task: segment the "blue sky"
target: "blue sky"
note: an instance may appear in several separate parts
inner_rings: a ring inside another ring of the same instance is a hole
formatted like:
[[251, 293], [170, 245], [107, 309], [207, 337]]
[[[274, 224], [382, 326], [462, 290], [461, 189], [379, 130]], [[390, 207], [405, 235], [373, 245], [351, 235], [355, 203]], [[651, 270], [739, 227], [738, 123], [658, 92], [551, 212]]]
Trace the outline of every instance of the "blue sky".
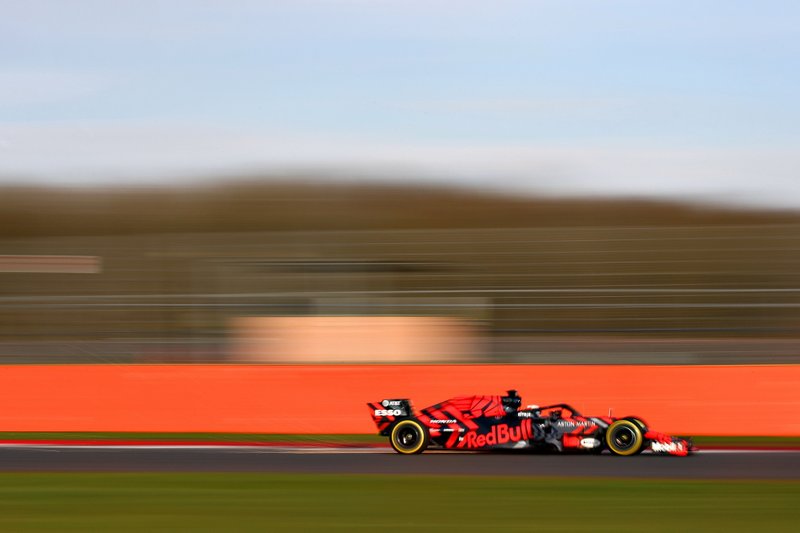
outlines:
[[0, 30], [0, 180], [73, 183], [173, 179], [256, 171], [310, 170], [373, 179], [416, 178], [543, 193], [659, 196], [800, 207], [800, 67], [800, 3], [785, 1], [537, 1], [475, 2], [351, 0], [309, 1], [46, 1], [4, 2]]

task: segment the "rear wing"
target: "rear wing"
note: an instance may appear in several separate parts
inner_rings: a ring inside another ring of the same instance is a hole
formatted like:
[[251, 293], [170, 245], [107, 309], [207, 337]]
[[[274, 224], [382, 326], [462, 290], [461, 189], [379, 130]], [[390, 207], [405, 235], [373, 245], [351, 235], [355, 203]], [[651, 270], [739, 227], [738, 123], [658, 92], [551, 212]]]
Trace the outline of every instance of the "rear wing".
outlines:
[[379, 402], [370, 402], [367, 404], [370, 409], [372, 418], [378, 429], [380, 434], [386, 434], [396, 420], [413, 416], [413, 410], [410, 400], [406, 399], [384, 399]]

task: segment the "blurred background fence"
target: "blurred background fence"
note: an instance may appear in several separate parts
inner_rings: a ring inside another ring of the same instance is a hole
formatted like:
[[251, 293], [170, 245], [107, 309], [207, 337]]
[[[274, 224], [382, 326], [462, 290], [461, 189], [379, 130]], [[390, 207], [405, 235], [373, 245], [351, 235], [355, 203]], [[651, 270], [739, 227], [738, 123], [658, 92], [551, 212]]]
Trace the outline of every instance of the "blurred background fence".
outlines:
[[[312, 319], [293, 335], [305, 339], [327, 317], [364, 317], [364, 329], [355, 328], [337, 338], [321, 335], [315, 348], [316, 361], [346, 361], [347, 342], [365, 341], [352, 352], [375, 350], [374, 361], [381, 362], [391, 335], [404, 336], [399, 319], [424, 316], [433, 321], [435, 340], [420, 348], [422, 360], [540, 363], [642, 363], [691, 364], [800, 362], [800, 223], [774, 220], [680, 224], [680, 219], [656, 224], [540, 225], [533, 227], [392, 228], [271, 231], [103, 232], [93, 235], [5, 235], [0, 240], [0, 360], [5, 363], [82, 362], [301, 362], [305, 355], [289, 353], [292, 343], [265, 344], [264, 353], [242, 347], [252, 341], [237, 324], [250, 317], [291, 317]], [[377, 329], [367, 318], [390, 318], [390, 330]], [[459, 331], [437, 329], [445, 317], [459, 326]], [[273, 328], [262, 333], [267, 341], [283, 334]], [[453, 334], [471, 345], [454, 347]]]

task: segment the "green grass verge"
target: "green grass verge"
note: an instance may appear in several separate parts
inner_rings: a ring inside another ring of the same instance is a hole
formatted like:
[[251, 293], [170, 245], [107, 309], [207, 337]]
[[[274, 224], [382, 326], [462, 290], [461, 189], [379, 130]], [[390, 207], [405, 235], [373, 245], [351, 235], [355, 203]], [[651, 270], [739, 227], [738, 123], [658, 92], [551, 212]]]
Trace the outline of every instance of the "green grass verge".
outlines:
[[[388, 439], [374, 434], [323, 434], [319, 435], [299, 434], [262, 434], [240, 433], [167, 433], [115, 432], [0, 432], [0, 440], [64, 440], [153, 441], [223, 442], [286, 442], [326, 444], [346, 444], [385, 443]], [[800, 437], [709, 437], [692, 437], [696, 445], [701, 446], [800, 446]]]
[[494, 531], [795, 531], [800, 515], [800, 482], [736, 482], [523, 478], [338, 475], [215, 474], [0, 474], [0, 531], [113, 531], [117, 532], [188, 531]]

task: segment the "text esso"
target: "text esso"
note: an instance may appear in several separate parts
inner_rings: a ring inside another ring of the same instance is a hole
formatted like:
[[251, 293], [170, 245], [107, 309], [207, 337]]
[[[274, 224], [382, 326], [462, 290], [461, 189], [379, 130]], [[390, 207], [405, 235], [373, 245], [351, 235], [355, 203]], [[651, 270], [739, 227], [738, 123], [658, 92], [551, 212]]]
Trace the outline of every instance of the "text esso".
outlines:
[[404, 414], [402, 410], [398, 409], [375, 409], [374, 412], [374, 416], [378, 417], [379, 416], [401, 416]]

